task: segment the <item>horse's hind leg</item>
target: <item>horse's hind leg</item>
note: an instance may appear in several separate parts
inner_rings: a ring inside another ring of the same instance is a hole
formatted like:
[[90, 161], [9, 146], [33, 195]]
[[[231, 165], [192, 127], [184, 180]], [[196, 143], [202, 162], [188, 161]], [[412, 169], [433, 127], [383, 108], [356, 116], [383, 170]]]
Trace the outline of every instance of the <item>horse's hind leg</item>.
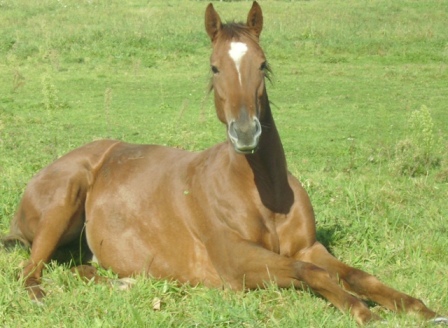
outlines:
[[20, 205], [11, 225], [11, 235], [5, 239], [6, 243], [11, 243], [15, 240], [21, 240], [31, 244], [31, 253], [30, 260], [23, 270], [23, 278], [32, 298], [41, 298], [44, 294], [39, 285], [43, 267], [50, 259], [57, 248], [63, 246], [80, 239], [85, 220], [85, 202], [89, 188], [94, 182], [95, 174], [102, 164], [104, 160], [119, 142], [112, 140], [96, 141], [74, 150], [60, 158], [39, 172], [29, 183], [22, 198]]
[[49, 173], [38, 176], [30, 182], [23, 197], [18, 211], [11, 226], [11, 240], [18, 236], [31, 244], [31, 253], [29, 262], [24, 268], [22, 274], [25, 286], [31, 298], [38, 299], [43, 297], [45, 292], [39, 287], [44, 263], [48, 263], [57, 247], [71, 242], [80, 238], [84, 223], [84, 206], [87, 190], [85, 172], [77, 171], [68, 176], [64, 174], [58, 177], [52, 176], [48, 177]]
[[[58, 245], [66, 241], [70, 241], [76, 235], [80, 235], [83, 223], [82, 218], [76, 215], [77, 209], [70, 206], [57, 206], [48, 211], [41, 219], [32, 242], [30, 260], [23, 270], [23, 276], [25, 285], [31, 298], [40, 299], [45, 295], [40, 286], [41, 275], [45, 263], [49, 262]], [[72, 236], [66, 240], [68, 234]]]
[[361, 270], [353, 268], [341, 262], [332, 256], [321, 243], [317, 243], [306, 251], [301, 253], [297, 258], [303, 261], [312, 263], [326, 270], [334, 277], [338, 279], [344, 286], [348, 290], [356, 294], [365, 299], [371, 300], [393, 311], [412, 313], [416, 313], [427, 319], [432, 319], [438, 317], [437, 313], [426, 307], [422, 301], [387, 286], [381, 282], [375, 277]]

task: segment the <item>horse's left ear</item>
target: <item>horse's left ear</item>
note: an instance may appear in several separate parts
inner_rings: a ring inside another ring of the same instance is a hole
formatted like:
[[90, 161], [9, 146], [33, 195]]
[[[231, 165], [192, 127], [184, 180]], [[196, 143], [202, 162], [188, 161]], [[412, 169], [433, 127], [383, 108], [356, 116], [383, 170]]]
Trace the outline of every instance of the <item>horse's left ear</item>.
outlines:
[[263, 24], [263, 20], [262, 11], [260, 5], [255, 1], [254, 1], [251, 9], [248, 15], [247, 20], [247, 26], [250, 27], [253, 32], [256, 36], [258, 39], [260, 35], [262, 30]]
[[216, 37], [222, 26], [221, 20], [218, 14], [215, 10], [211, 2], [207, 7], [206, 9], [205, 16], [205, 25], [206, 31], [210, 38], [212, 42], [215, 41]]

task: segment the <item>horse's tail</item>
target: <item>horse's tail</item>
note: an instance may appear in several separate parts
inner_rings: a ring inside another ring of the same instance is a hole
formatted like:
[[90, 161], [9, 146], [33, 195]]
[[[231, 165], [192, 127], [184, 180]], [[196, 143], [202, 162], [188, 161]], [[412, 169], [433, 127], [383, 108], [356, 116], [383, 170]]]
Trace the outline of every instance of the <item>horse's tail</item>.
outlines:
[[18, 225], [19, 213], [18, 211], [11, 222], [10, 229], [10, 231], [8, 235], [0, 237], [0, 245], [1, 245], [8, 250], [15, 248], [16, 246], [20, 246], [27, 249], [31, 247], [31, 243], [25, 238]]

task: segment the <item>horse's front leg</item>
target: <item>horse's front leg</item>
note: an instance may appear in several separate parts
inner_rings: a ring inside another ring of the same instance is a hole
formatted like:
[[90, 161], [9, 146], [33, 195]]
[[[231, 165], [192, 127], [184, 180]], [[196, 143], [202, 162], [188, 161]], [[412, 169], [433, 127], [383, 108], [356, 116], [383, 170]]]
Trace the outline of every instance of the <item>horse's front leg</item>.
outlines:
[[314, 264], [324, 269], [341, 282], [346, 289], [358, 295], [363, 298], [371, 300], [391, 310], [401, 312], [412, 313], [416, 313], [429, 320], [437, 318], [438, 322], [443, 322], [448, 323], [448, 319], [440, 316], [435, 312], [426, 307], [422, 301], [387, 286], [381, 282], [375, 277], [361, 270], [349, 266], [341, 262], [331, 255], [323, 245], [316, 242], [313, 246], [302, 251], [295, 256], [296, 259]]
[[[308, 287], [328, 300], [339, 309], [344, 312], [349, 312], [359, 324], [365, 324], [371, 321], [382, 319], [370, 311], [366, 304], [343, 289], [329, 272], [313, 264], [282, 256], [257, 245], [244, 241], [233, 242], [225, 248], [221, 247], [216, 253], [212, 251], [210, 253], [216, 256], [215, 266], [225, 282], [230, 284], [234, 288], [239, 288], [244, 287], [249, 289], [258, 288], [268, 282], [275, 282], [280, 288], [288, 288], [292, 286], [299, 288]], [[214, 238], [214, 246], [220, 245], [219, 238]]]

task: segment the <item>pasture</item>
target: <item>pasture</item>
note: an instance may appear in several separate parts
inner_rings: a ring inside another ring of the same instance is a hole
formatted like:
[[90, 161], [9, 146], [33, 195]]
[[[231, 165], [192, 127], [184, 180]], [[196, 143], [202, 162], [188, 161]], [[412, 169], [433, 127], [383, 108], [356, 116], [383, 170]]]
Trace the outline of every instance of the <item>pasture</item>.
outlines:
[[[301, 180], [310, 195], [317, 217], [319, 238], [340, 260], [374, 274], [391, 286], [421, 299], [430, 307], [444, 315], [448, 315], [448, 206], [448, 112], [447, 108], [448, 54], [448, 3], [441, 1], [350, 1], [261, 1], [265, 20], [261, 42], [274, 73], [268, 89], [274, 115], [285, 149], [290, 171]], [[100, 138], [113, 138], [129, 142], [162, 144], [197, 151], [226, 140], [225, 128], [216, 118], [212, 98], [208, 93], [210, 44], [204, 29], [203, 17], [207, 1], [71, 1], [67, 0], [17, 1], [0, 0], [0, 233], [5, 235], [26, 184], [39, 169], [75, 147]], [[194, 327], [356, 327], [354, 321], [311, 293], [271, 287], [266, 290], [239, 292], [184, 286], [137, 277], [137, 284], [128, 292], [102, 285], [86, 284], [71, 276], [66, 267], [51, 263], [44, 272], [44, 287], [48, 294], [42, 306], [32, 303], [17, 278], [19, 264], [29, 256], [26, 251], [18, 249], [10, 253], [0, 250], [0, 325], [6, 327]], [[251, 1], [214, 2], [224, 19], [244, 20]], [[425, 325], [412, 318], [399, 316], [374, 308], [392, 326]]]

